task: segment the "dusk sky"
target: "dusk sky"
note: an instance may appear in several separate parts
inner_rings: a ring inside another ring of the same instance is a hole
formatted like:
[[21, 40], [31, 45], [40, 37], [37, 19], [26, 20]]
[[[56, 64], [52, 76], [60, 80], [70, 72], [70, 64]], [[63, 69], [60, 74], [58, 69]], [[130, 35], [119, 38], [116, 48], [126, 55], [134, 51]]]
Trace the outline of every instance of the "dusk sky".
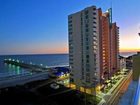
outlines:
[[25, 54], [58, 53], [67, 53], [68, 51], [68, 36], [67, 17], [68, 15], [81, 10], [85, 8], [86, 7], [94, 5], [98, 7], [98, 8], [101, 7], [104, 12], [111, 6], [111, 2], [112, 2], [113, 14], [113, 21], [117, 23], [120, 28], [120, 51], [140, 51], [140, 37], [138, 36], [138, 32], [140, 32], [140, 0], [0, 0], [0, 55], [7, 54]]

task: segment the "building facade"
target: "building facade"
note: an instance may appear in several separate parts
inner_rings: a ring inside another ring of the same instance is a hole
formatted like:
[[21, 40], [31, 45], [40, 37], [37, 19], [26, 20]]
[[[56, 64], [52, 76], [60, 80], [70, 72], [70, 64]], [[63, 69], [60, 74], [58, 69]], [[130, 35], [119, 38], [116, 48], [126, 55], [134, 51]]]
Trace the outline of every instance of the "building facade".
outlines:
[[132, 60], [133, 58], [133, 67], [132, 65], [133, 69], [133, 81], [138, 81], [140, 76], [140, 52], [137, 52], [137, 54], [133, 56]]
[[126, 58], [125, 57], [121, 57], [121, 55], [119, 59], [120, 63], [120, 70], [122, 71], [126, 69]]
[[81, 11], [70, 15], [68, 17], [68, 22], [69, 42], [69, 63], [71, 71], [70, 76], [70, 86], [73, 88], [89, 93], [93, 93], [94, 89], [99, 85], [112, 76], [118, 69], [118, 33], [118, 28], [116, 24], [117, 23], [112, 23], [111, 9], [109, 9], [106, 13], [102, 13], [102, 12], [101, 8], [96, 8], [96, 6], [90, 6], [92, 7], [88, 7]]

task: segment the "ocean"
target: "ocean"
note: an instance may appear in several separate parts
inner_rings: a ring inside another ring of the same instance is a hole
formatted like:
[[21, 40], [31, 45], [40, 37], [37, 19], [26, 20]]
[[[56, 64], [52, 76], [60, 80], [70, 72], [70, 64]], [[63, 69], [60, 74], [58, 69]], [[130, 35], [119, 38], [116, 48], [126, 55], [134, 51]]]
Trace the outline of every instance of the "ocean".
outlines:
[[69, 54], [41, 54], [37, 55], [8, 55], [0, 56], [0, 78], [3, 77], [18, 75], [25, 75], [31, 73], [31, 71], [27, 69], [22, 68], [18, 67], [20, 66], [8, 65], [3, 62], [5, 58], [6, 59], [13, 59], [21, 61], [25, 61], [24, 62], [29, 64], [30, 63], [38, 65], [42, 65], [46, 67], [46, 66], [50, 67], [51, 66], [60, 66], [67, 65], [69, 64], [68, 55]]
[[[13, 59], [21, 61], [24, 61], [26, 63], [30, 63], [40, 65], [47, 66], [51, 67], [49, 66], [57, 66], [68, 65], [69, 63], [69, 59], [68, 54], [41, 54], [37, 55], [6, 55], [0, 56], [0, 78], [3, 77], [9, 76], [20, 75], [25, 75], [29, 73], [31, 73], [31, 71], [30, 70], [18, 67], [17, 66], [4, 64], [4, 59]], [[120, 55], [126, 57], [134, 54], [136, 53], [130, 52], [123, 52], [121, 53], [120, 54]]]

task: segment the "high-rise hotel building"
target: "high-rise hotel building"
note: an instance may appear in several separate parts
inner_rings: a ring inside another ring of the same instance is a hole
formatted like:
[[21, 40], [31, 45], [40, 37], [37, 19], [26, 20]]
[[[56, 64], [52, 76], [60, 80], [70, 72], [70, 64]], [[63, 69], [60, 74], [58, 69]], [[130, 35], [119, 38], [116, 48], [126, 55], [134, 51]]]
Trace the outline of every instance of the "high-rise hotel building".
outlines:
[[88, 7], [83, 10], [68, 16], [68, 21], [69, 41], [69, 63], [71, 72], [70, 75], [70, 85], [71, 87], [82, 91], [86, 91], [88, 93], [92, 93], [97, 86], [101, 84], [107, 79], [111, 77], [119, 68], [118, 56], [119, 50], [118, 39], [119, 41], [118, 33], [119, 35], [118, 29], [119, 29], [116, 24], [117, 23], [112, 23], [112, 11], [110, 8], [107, 12], [103, 13], [102, 12], [101, 8], [96, 8], [96, 6], [90, 6], [92, 7]]

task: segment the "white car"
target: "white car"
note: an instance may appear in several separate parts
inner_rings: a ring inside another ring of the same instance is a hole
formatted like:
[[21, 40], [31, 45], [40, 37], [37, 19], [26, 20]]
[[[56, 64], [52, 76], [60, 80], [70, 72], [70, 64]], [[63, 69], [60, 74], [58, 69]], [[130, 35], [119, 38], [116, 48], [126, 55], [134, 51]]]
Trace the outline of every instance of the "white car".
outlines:
[[59, 87], [59, 85], [55, 83], [53, 83], [49, 86], [54, 89], [58, 89]]

